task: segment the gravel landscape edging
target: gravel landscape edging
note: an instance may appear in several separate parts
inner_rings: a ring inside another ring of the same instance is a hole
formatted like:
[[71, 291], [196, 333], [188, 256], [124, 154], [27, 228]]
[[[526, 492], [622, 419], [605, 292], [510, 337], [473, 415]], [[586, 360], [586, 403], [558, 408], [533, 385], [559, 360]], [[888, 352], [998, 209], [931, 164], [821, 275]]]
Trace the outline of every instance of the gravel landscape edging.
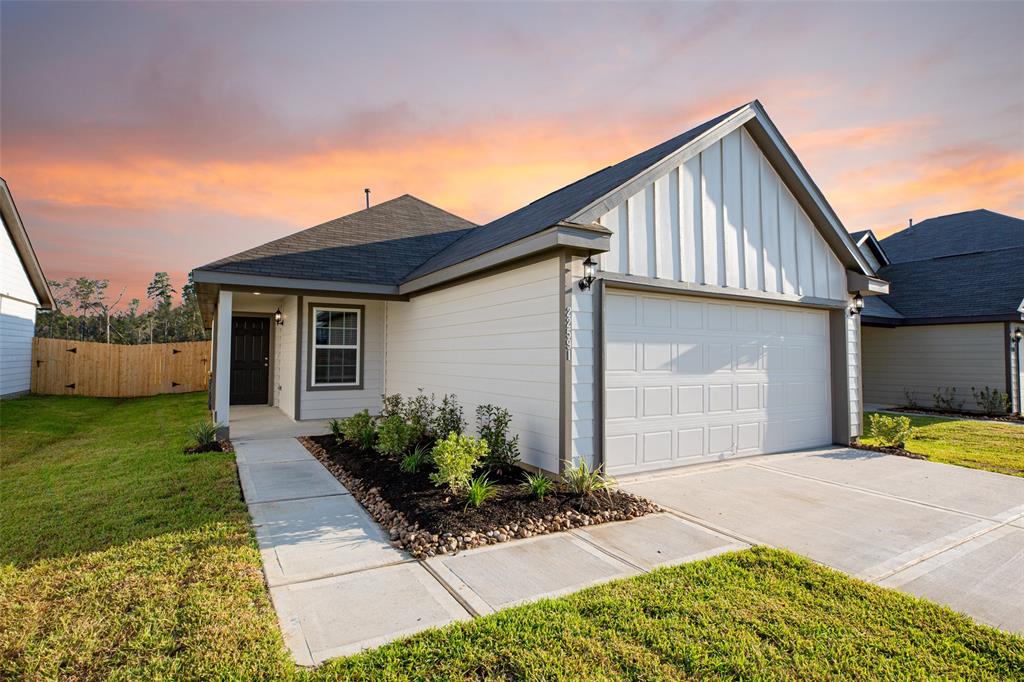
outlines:
[[321, 445], [310, 437], [299, 437], [299, 442], [337, 478], [370, 515], [388, 533], [392, 544], [409, 552], [413, 557], [421, 559], [468, 549], [603, 523], [627, 520], [662, 511], [657, 505], [643, 498], [621, 491], [615, 493], [633, 501], [627, 510], [606, 510], [590, 514], [571, 509], [567, 509], [540, 519], [534, 518], [479, 531], [468, 531], [462, 534], [447, 533], [433, 534], [408, 521], [405, 515], [383, 499], [376, 487], [368, 486], [359, 478], [351, 474], [333, 459]]

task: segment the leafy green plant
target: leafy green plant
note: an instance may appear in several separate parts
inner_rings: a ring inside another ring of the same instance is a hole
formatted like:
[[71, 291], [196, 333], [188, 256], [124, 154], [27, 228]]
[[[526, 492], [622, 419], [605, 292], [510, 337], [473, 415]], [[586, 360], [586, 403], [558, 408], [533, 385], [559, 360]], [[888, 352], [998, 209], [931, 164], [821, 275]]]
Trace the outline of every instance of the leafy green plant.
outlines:
[[404, 400], [401, 394], [397, 393], [393, 394], [382, 394], [382, 406], [381, 417], [386, 418], [396, 414], [403, 414], [404, 410]]
[[412, 474], [421, 471], [430, 461], [430, 451], [425, 445], [417, 445], [412, 452], [405, 455], [400, 464], [401, 471]]
[[583, 459], [577, 466], [568, 468], [563, 475], [562, 482], [570, 493], [580, 496], [589, 496], [599, 491], [605, 491], [610, 494], [611, 489], [615, 483], [613, 479], [602, 474], [600, 465], [592, 469]]
[[[368, 410], [364, 410], [349, 417], [337, 421], [336, 437], [339, 433], [341, 439], [364, 450], [369, 450], [373, 449], [376, 432], [376, 419], [370, 415]], [[335, 427], [333, 422], [331, 427], [333, 432]]]
[[872, 434], [878, 440], [881, 445], [888, 447], [904, 448], [906, 440], [910, 438], [912, 432], [911, 421], [909, 417], [903, 416], [876, 414], [871, 415], [869, 419], [869, 427]]
[[554, 485], [553, 481], [541, 473], [533, 473], [525, 472], [524, 482], [520, 486], [522, 491], [535, 497], [539, 500], [543, 500], [546, 495], [550, 493]]
[[186, 433], [193, 443], [195, 448], [201, 448], [208, 447], [216, 443], [218, 430], [223, 425], [210, 421], [201, 421], [186, 427]]
[[463, 415], [463, 410], [455, 395], [444, 395], [435, 417], [431, 429], [436, 438], [445, 438], [451, 433], [462, 434], [466, 425]]
[[933, 402], [936, 409], [956, 412], [962, 410], [964, 404], [963, 400], [957, 398], [955, 387], [939, 387], [933, 394]]
[[509, 470], [519, 462], [520, 456], [518, 443], [519, 435], [508, 439], [508, 432], [511, 416], [508, 410], [494, 405], [478, 405], [476, 412], [479, 437], [488, 442], [489, 452], [484, 464], [492, 471], [501, 472]]
[[404, 407], [403, 414], [407, 422], [414, 430], [415, 440], [419, 440], [428, 434], [434, 421], [434, 415], [437, 409], [433, 393], [427, 396], [420, 387], [417, 395], [407, 400]]
[[486, 501], [497, 495], [498, 491], [497, 485], [488, 478], [486, 474], [481, 474], [470, 481], [467, 491], [467, 503], [465, 509], [467, 509], [471, 506], [478, 508]]
[[392, 414], [382, 420], [378, 428], [376, 450], [380, 453], [386, 455], [401, 455], [407, 452], [416, 440], [416, 433], [414, 428], [406, 422], [401, 414]]
[[438, 441], [435, 445], [431, 454], [436, 470], [431, 476], [431, 480], [438, 486], [446, 486], [454, 494], [461, 493], [469, 487], [473, 471], [483, 458], [487, 456], [489, 448], [487, 441], [451, 432], [446, 438]]
[[981, 391], [977, 391], [972, 386], [971, 391], [975, 401], [978, 406], [987, 416], [991, 416], [1004, 413], [1009, 411], [1011, 406], [1010, 396], [994, 388], [984, 387]]
[[916, 392], [910, 390], [905, 387], [903, 391], [905, 399], [905, 406], [912, 409], [915, 409], [919, 407], [919, 404], [916, 398]]

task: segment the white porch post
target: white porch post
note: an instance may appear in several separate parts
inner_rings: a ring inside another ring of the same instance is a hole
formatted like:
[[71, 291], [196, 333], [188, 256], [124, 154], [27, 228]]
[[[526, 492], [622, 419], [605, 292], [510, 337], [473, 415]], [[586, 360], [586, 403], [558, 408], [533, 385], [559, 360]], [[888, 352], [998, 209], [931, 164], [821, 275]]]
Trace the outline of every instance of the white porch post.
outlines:
[[215, 327], [216, 333], [215, 337], [216, 341], [215, 350], [217, 359], [216, 364], [215, 387], [214, 420], [224, 426], [226, 431], [229, 424], [230, 383], [231, 369], [232, 302], [232, 292], [221, 290], [219, 294]]

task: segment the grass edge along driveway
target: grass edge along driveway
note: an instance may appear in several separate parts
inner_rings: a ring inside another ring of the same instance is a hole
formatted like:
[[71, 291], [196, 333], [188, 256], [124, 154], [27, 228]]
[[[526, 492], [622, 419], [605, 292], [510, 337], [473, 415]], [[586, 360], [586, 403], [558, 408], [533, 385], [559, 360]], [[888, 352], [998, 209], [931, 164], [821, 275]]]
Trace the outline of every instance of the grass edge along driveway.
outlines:
[[[1024, 425], [994, 421], [974, 420], [932, 416], [904, 415], [911, 419], [912, 435], [905, 445], [907, 451], [924, 456], [931, 461], [957, 465], [1011, 475], [1024, 476]], [[870, 416], [875, 412], [867, 412], [864, 417], [865, 433], [861, 441], [868, 445], [879, 445], [870, 432]]]
[[195, 394], [121, 401], [62, 397], [29, 398], [2, 404], [0, 495], [0, 678], [228, 679], [607, 678], [676, 679], [694, 677], [882, 678], [887, 677], [1024, 677], [1024, 638], [982, 626], [941, 606], [854, 580], [785, 551], [758, 548], [658, 571], [432, 631], [312, 670], [297, 669], [287, 656], [261, 576], [259, 558], [241, 497], [232, 455], [181, 455], [184, 425], [205, 415], [205, 395]]

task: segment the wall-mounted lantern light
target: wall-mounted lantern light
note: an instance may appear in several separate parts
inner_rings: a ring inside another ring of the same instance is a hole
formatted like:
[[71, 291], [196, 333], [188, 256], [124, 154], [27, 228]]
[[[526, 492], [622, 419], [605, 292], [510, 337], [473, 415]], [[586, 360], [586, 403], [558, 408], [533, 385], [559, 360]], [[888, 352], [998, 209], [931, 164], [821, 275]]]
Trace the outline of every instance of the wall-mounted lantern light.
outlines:
[[855, 316], [860, 314], [864, 307], [864, 298], [860, 293], [856, 293], [853, 298], [853, 302], [852, 306], [850, 310], [850, 315]]
[[587, 259], [583, 263], [583, 275], [579, 283], [580, 290], [588, 290], [596, 278], [597, 263], [588, 255]]
[[1011, 337], [1014, 341], [1019, 342], [1024, 338], [1024, 332], [1020, 329], [1016, 329], [1011, 335]]
[[274, 319], [277, 325], [283, 325], [283, 315], [279, 308], [274, 312]]

